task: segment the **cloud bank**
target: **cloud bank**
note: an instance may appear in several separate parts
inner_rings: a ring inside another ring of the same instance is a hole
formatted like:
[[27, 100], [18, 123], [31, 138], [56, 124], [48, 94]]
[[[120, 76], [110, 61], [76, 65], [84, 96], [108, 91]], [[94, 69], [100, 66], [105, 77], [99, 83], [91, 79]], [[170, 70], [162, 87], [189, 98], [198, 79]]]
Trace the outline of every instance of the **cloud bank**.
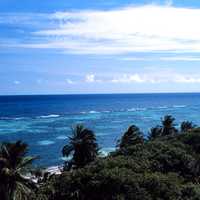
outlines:
[[[25, 31], [30, 30], [24, 38], [21, 38], [20, 43], [18, 39], [15, 43], [10, 42], [7, 46], [12, 47], [57, 49], [62, 50], [63, 52], [75, 54], [94, 54], [101, 55], [124, 54], [139, 52], [175, 52], [179, 53], [192, 52], [200, 52], [200, 28], [198, 24], [200, 20], [200, 9], [182, 8], [173, 7], [170, 0], [165, 6], [155, 5], [132, 6], [105, 11], [99, 10], [85, 10], [65, 12], [58, 12], [49, 14], [41, 13], [40, 14], [34, 13], [25, 14], [21, 13], [15, 14], [10, 13], [0, 15], [0, 24], [21, 24], [21, 28]], [[5, 43], [1, 45], [6, 46]]]
[[111, 80], [112, 83], [152, 83], [150, 84], [159, 83], [180, 83], [178, 84], [185, 83], [191, 83], [189, 84], [196, 83], [200, 83], [200, 76], [193, 75], [175, 74], [170, 74], [172, 75], [166, 74], [154, 74], [156, 75], [150, 74], [139, 74], [135, 73], [137, 74], [123, 74], [120, 76], [118, 76]]
[[136, 52], [155, 52], [159, 51], [184, 53], [185, 52], [200, 52], [200, 27], [197, 25], [200, 20], [200, 9], [182, 8], [178, 8], [170, 6], [146, 5], [137, 7], [132, 6], [115, 10], [103, 11], [94, 10], [90, 11], [62, 12], [58, 12], [51, 15], [52, 20], [56, 21], [57, 26], [53, 28], [38, 30], [31, 34], [43, 39], [43, 42], [23, 45], [32, 48], [56, 48], [61, 49], [69, 53], [82, 54], [124, 54]]
[[70, 79], [66, 79], [68, 84], [82, 83], [89, 84], [93, 84], [97, 83], [102, 84], [152, 84], [167, 83], [186, 84], [184, 83], [191, 84], [200, 84], [200, 76], [199, 74], [189, 73], [191, 74], [178, 73], [173, 70], [167, 69], [166, 70], [162, 69], [158, 71], [156, 71], [150, 70], [149, 72], [139, 73], [123, 73], [103, 75], [98, 75], [98, 79], [97, 80], [97, 75], [91, 74], [82, 75], [82, 78], [81, 78], [77, 81], [76, 82]]

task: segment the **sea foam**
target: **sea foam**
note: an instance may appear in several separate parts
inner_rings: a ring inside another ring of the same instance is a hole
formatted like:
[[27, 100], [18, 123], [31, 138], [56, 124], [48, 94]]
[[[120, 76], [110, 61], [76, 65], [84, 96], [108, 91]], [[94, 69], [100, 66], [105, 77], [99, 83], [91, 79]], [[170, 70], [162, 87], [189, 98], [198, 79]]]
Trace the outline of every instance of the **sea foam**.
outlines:
[[131, 108], [126, 110], [129, 112], [140, 111], [144, 111], [148, 109], [146, 108]]
[[97, 111], [92, 111], [94, 110], [88, 112], [91, 114], [95, 114], [100, 112]]
[[0, 120], [23, 120], [28, 118], [22, 117], [0, 117]]
[[186, 105], [173, 105], [173, 108], [182, 108], [186, 107]]
[[57, 136], [56, 139], [63, 140], [69, 138], [67, 136], [61, 135], [59, 136]]
[[40, 116], [37, 118], [56, 118], [60, 116], [61, 115], [55, 114], [49, 114], [51, 115], [46, 115]]
[[92, 110], [90, 111], [86, 111], [88, 112], [84, 111], [80, 112], [82, 114], [96, 114], [101, 112]]
[[46, 146], [54, 144], [56, 142], [49, 140], [41, 140], [43, 141], [38, 141], [38, 144], [42, 146]]

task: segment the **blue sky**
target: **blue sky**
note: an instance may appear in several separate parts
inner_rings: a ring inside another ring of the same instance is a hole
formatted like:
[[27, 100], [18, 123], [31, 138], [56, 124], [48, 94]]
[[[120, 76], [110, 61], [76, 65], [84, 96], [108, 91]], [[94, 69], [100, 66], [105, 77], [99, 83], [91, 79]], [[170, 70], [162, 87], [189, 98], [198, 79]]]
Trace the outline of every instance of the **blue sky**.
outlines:
[[200, 16], [200, 1], [192, 0], [173, 0], [158, 1], [140, 0], [135, 1], [127, 0], [61, 0], [57, 1], [51, 0], [19, 0], [0, 0], [0, 95], [14, 94], [60, 94], [83, 93], [129, 93], [162, 92], [200, 92], [200, 30], [199, 26]]

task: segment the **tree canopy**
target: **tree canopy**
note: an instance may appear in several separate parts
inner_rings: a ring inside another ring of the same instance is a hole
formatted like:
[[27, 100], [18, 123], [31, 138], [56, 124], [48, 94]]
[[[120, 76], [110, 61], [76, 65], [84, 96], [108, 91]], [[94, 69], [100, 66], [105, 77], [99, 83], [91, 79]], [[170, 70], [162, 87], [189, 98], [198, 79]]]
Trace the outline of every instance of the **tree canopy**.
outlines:
[[62, 151], [63, 155], [63, 156], [70, 157], [72, 158], [65, 162], [65, 169], [70, 171], [71, 167], [76, 168], [84, 167], [84, 166], [93, 161], [94, 161], [98, 154], [99, 149], [96, 141], [96, 137], [93, 131], [86, 128], [82, 125], [77, 125], [76, 127], [72, 129], [72, 136], [69, 137], [69, 141], [67, 145], [64, 146]]

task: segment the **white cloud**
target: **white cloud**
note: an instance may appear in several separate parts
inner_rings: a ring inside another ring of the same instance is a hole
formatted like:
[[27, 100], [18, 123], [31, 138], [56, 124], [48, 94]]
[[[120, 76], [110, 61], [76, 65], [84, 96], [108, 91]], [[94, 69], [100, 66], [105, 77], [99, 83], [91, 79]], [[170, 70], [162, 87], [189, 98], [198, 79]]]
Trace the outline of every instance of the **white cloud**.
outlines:
[[164, 57], [125, 57], [119, 58], [119, 60], [130, 61], [190, 61], [188, 62], [193, 61], [200, 61], [200, 57], [194, 56], [166, 56]]
[[[119, 54], [124, 54], [136, 52], [175, 52], [177, 53], [200, 52], [200, 26], [198, 26], [200, 19], [200, 9], [173, 7], [173, 1], [169, 0], [166, 0], [164, 6], [158, 5], [154, 5], [132, 6], [110, 10], [85, 10], [65, 12], [58, 12], [50, 14], [39, 13], [31, 13], [27, 14], [21, 13], [14, 13], [0, 14], [0, 23], [6, 23], [8, 24], [17, 22], [17, 24], [22, 23], [22, 29], [25, 28], [26, 38], [21, 38], [21, 42], [17, 39], [1, 43], [2, 47], [40, 48], [49, 49], [58, 49], [65, 53], [82, 54], [96, 54], [100, 55]], [[34, 33], [27, 32], [29, 26], [34, 26]]]
[[85, 78], [85, 82], [90, 83], [95, 83], [93, 82], [98, 83], [104, 82], [100, 79], [97, 79], [95, 74], [86, 74]]
[[66, 79], [67, 84], [75, 84], [75, 82], [70, 79]]
[[93, 74], [87, 74], [85, 77], [85, 81], [89, 83], [95, 82], [95, 75]]
[[175, 82], [180, 83], [200, 83], [200, 76], [196, 77], [198, 76], [192, 77], [188, 76], [178, 75], [175, 80]]
[[159, 60], [166, 61], [200, 61], [200, 57], [188, 56], [176, 56], [174, 57], [160, 57]]
[[123, 74], [122, 76], [112, 79], [111, 82], [116, 83], [129, 83], [133, 82], [138, 83], [142, 83], [147, 81], [145, 78], [140, 76], [141, 75], [136, 74], [132, 74], [128, 75], [129, 74]]
[[159, 83], [200, 83], [200, 75], [193, 75], [195, 74], [190, 75], [180, 74], [176, 73], [168, 72], [161, 71], [160, 73], [155, 73], [135, 74], [123, 74], [113, 78], [109, 81], [112, 83], [152, 83], [150, 84]]
[[46, 38], [46, 42], [33, 44], [22, 45], [23, 47], [42, 48], [58, 48], [70, 53], [89, 54], [121, 54], [135, 52], [165, 51], [172, 52], [200, 52], [200, 28], [198, 24], [200, 20], [200, 9], [184, 8], [176, 8], [171, 6], [171, 1], [168, 1], [167, 6], [150, 5], [134, 7], [128, 7], [115, 10], [103, 11], [87, 11], [65, 12], [59, 12], [52, 15], [52, 18], [60, 22], [57, 28], [48, 29], [36, 31], [34, 34], [42, 38]]
[[14, 80], [14, 83], [15, 85], [19, 85], [21, 82], [16, 80], [15, 82]]

